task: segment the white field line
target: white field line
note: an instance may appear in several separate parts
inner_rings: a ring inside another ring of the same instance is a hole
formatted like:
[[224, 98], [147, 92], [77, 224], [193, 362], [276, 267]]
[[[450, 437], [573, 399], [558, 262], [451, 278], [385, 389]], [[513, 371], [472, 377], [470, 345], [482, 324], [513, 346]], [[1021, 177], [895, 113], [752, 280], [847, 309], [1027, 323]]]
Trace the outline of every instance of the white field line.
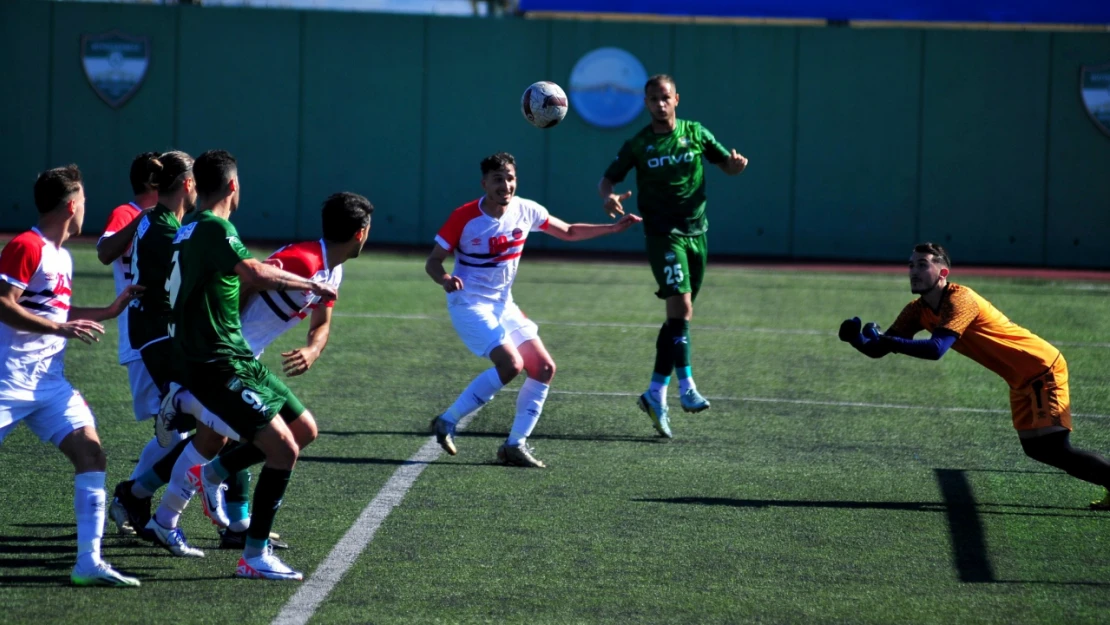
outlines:
[[[753, 327], [704, 325], [696, 324], [697, 330], [749, 333], [789, 335], [836, 336], [835, 332], [811, 329], [759, 328]], [[432, 321], [450, 321], [446, 315], [373, 313], [336, 312], [332, 315], [336, 317], [398, 320]], [[585, 322], [561, 321], [549, 321], [535, 320], [538, 325], [573, 327], [600, 327], [639, 329], [659, 329], [660, 323]], [[1110, 342], [1090, 342], [1048, 341], [1054, 345], [1064, 347], [1110, 348]]]
[[[916, 410], [925, 410], [941, 412], [996, 414], [1010, 414], [1010, 410], [962, 407], [943, 407], [900, 404], [797, 399], [754, 397], [711, 396], [706, 398], [712, 401], [725, 401], [806, 405], [837, 407], [853, 407], [873, 409]], [[640, 393], [628, 392], [616, 392], [566, 391], [554, 389], [548, 392], [554, 394], [596, 396], [638, 397]], [[1110, 419], [1110, 415], [1074, 413], [1074, 417], [1102, 419]]]
[[[443, 452], [433, 436], [393, 474], [374, 498], [366, 507], [352, 526], [313, 573], [289, 600], [274, 620], [272, 625], [306, 625], [317, 609], [372, 540], [386, 518], [401, 502], [427, 465], [438, 459]], [[458, 430], [465, 429], [472, 416], [459, 421]]]
[[[394, 473], [316, 570], [289, 600], [274, 620], [271, 625], [306, 625], [318, 608], [369, 544], [389, 513], [399, 505], [427, 465], [438, 459], [442, 452], [433, 436]], [[754, 397], [710, 396], [711, 401], [726, 401], [900, 410], [928, 410], [942, 412], [992, 414], [1009, 414], [1009, 410], [962, 407], [941, 407], [900, 404]], [[639, 394], [631, 392], [604, 392], [552, 390], [552, 394], [579, 396], [634, 397]], [[1080, 418], [1110, 419], [1110, 415], [1092, 414], [1074, 414]], [[474, 416], [472, 415], [460, 421], [458, 430], [463, 430]]]

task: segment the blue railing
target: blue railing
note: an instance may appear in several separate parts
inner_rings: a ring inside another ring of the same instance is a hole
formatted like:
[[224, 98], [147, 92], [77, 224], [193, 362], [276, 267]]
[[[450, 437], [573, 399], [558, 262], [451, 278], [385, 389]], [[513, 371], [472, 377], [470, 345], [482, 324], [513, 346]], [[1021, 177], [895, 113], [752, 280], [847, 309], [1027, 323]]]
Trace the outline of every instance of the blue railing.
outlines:
[[1110, 24], [1110, 0], [1039, 0], [828, 0], [521, 0], [520, 7], [523, 11], [650, 14], [750, 18], [822, 19], [833, 21], [874, 20], [940, 22], [976, 22], [1078, 24]]

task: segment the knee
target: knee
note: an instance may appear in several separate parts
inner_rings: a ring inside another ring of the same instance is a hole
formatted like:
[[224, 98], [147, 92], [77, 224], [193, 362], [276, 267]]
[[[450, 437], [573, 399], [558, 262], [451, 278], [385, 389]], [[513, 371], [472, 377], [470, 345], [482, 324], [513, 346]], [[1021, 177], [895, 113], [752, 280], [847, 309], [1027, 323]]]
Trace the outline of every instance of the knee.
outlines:
[[90, 471], [105, 472], [107, 467], [107, 461], [106, 456], [100, 444], [94, 442], [83, 454], [85, 461], [86, 469], [77, 468], [78, 473]]
[[59, 447], [71, 462], [74, 467], [76, 473], [97, 472], [105, 472], [107, 465], [107, 459], [99, 440], [95, 435], [88, 435], [84, 430], [79, 430], [72, 433], [63, 439]]
[[291, 470], [294, 466], [299, 457], [300, 447], [292, 438], [284, 440], [273, 458], [267, 459], [274, 464], [276, 468]]
[[501, 381], [506, 384], [516, 378], [524, 369], [524, 365], [523, 358], [518, 354], [513, 354], [511, 358], [505, 359], [497, 364], [497, 370]]
[[535, 372], [529, 372], [529, 376], [545, 384], [549, 384], [553, 379], [556, 372], [556, 365], [552, 359], [543, 359], [537, 364]]
[[293, 432], [297, 446], [302, 449], [316, 440], [319, 434], [317, 425], [312, 414], [307, 410], [292, 423], [290, 428]]

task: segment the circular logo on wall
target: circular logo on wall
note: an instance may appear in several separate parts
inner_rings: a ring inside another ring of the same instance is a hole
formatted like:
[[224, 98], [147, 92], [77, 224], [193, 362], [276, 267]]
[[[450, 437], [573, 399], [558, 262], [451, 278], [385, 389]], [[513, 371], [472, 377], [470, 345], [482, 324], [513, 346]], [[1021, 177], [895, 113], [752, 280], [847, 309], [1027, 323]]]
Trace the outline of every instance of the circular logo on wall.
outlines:
[[577, 62], [572, 70], [569, 82], [574, 108], [587, 123], [604, 128], [613, 128], [625, 125], [634, 120], [643, 108], [643, 89], [648, 77], [645, 68], [633, 54], [615, 47], [603, 47], [587, 53]]

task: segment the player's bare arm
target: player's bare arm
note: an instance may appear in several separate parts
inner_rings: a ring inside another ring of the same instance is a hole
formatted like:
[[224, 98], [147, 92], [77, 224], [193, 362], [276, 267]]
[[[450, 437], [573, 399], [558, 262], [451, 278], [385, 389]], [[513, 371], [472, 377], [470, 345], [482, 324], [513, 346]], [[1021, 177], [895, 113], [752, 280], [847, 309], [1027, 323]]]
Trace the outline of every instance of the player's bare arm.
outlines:
[[127, 226], [107, 237], [102, 238], [97, 244], [97, 258], [104, 265], [109, 265], [125, 253], [131, 243], [136, 230], [143, 217], [153, 209], [148, 208], [141, 211]]
[[728, 175], [737, 175], [743, 172], [746, 168], [748, 164], [748, 159], [740, 154], [734, 149], [732, 149], [727, 159], [716, 164], [722, 171]]
[[320, 304], [312, 313], [305, 347], [282, 353], [282, 366], [284, 374], [291, 377], [300, 375], [308, 371], [321, 354], [326, 346], [330, 332], [331, 308]]
[[132, 299], [136, 299], [146, 288], [139, 285], [128, 285], [108, 307], [72, 307], [69, 313], [69, 320], [83, 320], [97, 322], [113, 319], [121, 315], [127, 308]]
[[0, 322], [20, 331], [62, 336], [68, 339], [73, 338], [81, 340], [86, 343], [93, 343], [99, 340], [96, 334], [104, 334], [104, 328], [97, 322], [81, 319], [71, 320], [61, 325], [46, 318], [34, 315], [18, 303], [19, 299], [25, 291], [8, 283], [0, 283]]
[[269, 264], [251, 258], [241, 261], [235, 266], [235, 270], [242, 283], [255, 290], [300, 290], [309, 291], [321, 297], [324, 302], [336, 299], [336, 289], [331, 285], [315, 282]]
[[558, 239], [566, 241], [582, 241], [598, 237], [621, 232], [642, 221], [639, 216], [632, 214], [624, 214], [617, 222], [609, 224], [591, 224], [581, 223], [569, 224], [555, 217], [549, 217], [547, 228], [543, 231]]
[[614, 193], [614, 183], [604, 176], [600, 181], [598, 187], [600, 196], [604, 201], [604, 208], [610, 217], [614, 218], [624, 215], [623, 201], [626, 200], [632, 196], [632, 191], [627, 191], [621, 194]]
[[427, 274], [448, 293], [464, 289], [462, 279], [451, 275], [446, 270], [443, 263], [446, 258], [450, 255], [450, 251], [437, 244], [433, 248], [431, 253], [426, 261], [425, 268]]

